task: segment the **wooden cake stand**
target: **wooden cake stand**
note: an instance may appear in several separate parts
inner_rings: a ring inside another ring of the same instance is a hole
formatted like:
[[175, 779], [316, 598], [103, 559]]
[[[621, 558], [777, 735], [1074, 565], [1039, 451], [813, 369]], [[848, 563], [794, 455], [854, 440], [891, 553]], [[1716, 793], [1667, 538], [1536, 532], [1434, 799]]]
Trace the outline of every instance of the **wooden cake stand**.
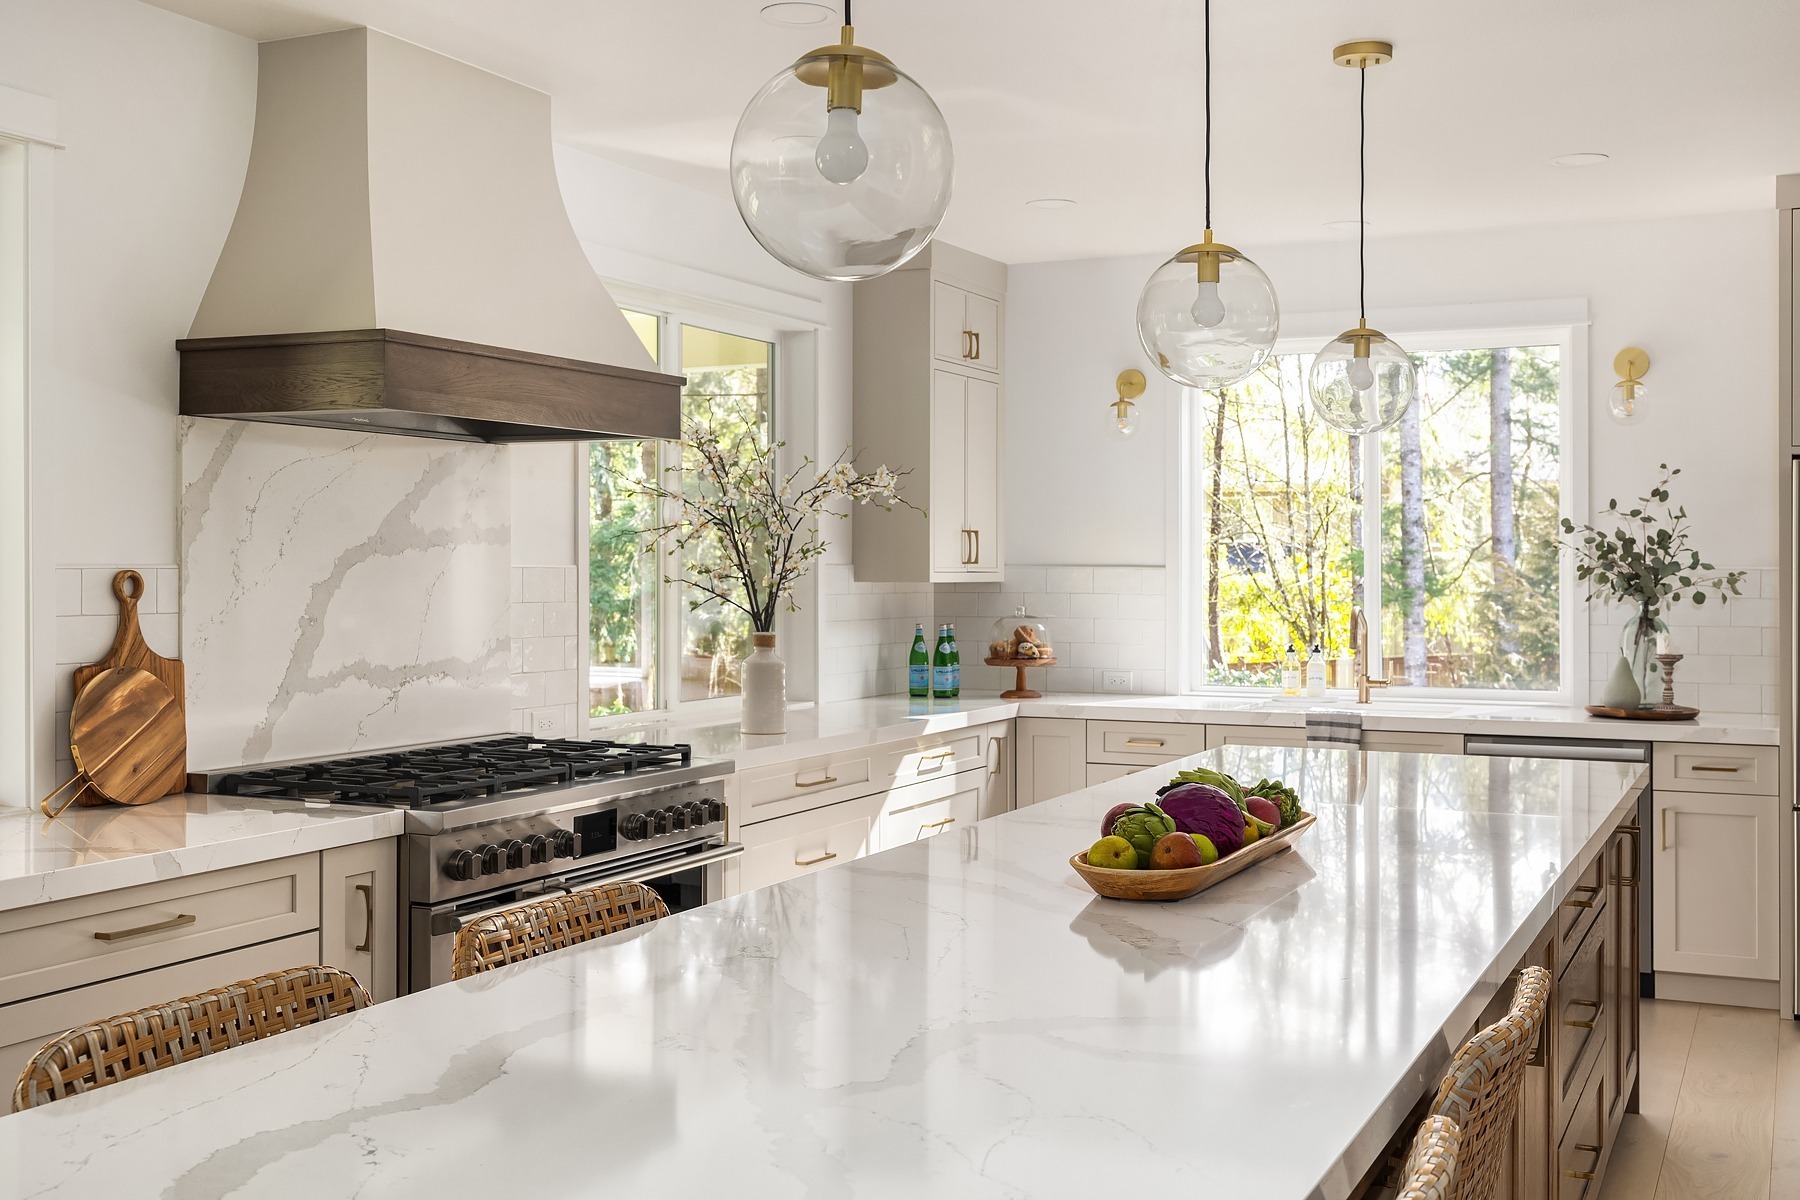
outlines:
[[1053, 666], [1058, 660], [1053, 656], [1027, 659], [987, 657], [983, 660], [988, 666], [1011, 667], [1016, 670], [1016, 682], [1014, 688], [1001, 693], [1001, 699], [1033, 699], [1041, 697], [1041, 693], [1028, 687], [1026, 673], [1029, 668]]

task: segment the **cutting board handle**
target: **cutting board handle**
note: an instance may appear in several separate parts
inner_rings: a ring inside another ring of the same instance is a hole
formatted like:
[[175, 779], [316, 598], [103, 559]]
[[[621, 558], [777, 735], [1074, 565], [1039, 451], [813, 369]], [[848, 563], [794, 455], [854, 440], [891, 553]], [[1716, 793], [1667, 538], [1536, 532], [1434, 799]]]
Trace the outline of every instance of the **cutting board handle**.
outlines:
[[120, 605], [120, 621], [108, 658], [115, 658], [124, 654], [128, 646], [142, 641], [138, 615], [138, 604], [145, 588], [143, 577], [137, 570], [125, 569], [117, 572], [112, 580], [112, 590]]

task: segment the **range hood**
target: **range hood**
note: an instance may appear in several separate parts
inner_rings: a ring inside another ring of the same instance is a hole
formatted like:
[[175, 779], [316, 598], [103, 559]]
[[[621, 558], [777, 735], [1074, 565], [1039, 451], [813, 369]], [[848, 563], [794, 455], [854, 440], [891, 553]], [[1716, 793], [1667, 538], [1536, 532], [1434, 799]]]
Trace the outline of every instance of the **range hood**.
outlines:
[[360, 28], [261, 44], [254, 141], [239, 209], [187, 339], [181, 340], [180, 410], [186, 414], [487, 442], [679, 437], [681, 378], [659, 372], [585, 257], [563, 204], [554, 168], [547, 95], [380, 33]]

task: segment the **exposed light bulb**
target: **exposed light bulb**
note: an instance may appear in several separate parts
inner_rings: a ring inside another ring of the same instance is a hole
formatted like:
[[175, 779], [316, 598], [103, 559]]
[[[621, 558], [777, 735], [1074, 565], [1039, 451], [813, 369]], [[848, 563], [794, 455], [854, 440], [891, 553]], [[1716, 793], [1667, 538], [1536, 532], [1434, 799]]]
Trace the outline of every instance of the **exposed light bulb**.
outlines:
[[1109, 424], [1107, 432], [1115, 439], [1124, 440], [1132, 437], [1137, 429], [1135, 405], [1114, 405], [1115, 414]]
[[863, 175], [869, 164], [868, 146], [859, 134], [857, 109], [848, 106], [829, 109], [827, 131], [820, 141], [815, 156], [815, 162], [820, 172], [827, 180], [841, 185], [851, 183]]
[[1219, 285], [1217, 281], [1201, 281], [1198, 285], [1198, 293], [1191, 310], [1191, 314], [1196, 323], [1204, 328], [1214, 328], [1221, 324], [1226, 314], [1226, 310], [1219, 294]]
[[1353, 357], [1347, 371], [1348, 382], [1356, 391], [1366, 391], [1374, 385], [1374, 373], [1368, 357]]

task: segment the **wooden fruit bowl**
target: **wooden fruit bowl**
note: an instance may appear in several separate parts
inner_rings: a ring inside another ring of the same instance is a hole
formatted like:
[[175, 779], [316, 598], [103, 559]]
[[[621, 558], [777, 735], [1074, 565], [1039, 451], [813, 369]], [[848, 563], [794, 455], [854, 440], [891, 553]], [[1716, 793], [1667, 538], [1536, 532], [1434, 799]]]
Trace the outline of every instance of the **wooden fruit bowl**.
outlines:
[[1058, 659], [1052, 656], [1027, 659], [987, 657], [983, 661], [990, 666], [1015, 668], [1016, 672], [1015, 687], [1000, 694], [1002, 699], [1033, 699], [1041, 697], [1041, 693], [1027, 687], [1026, 670], [1033, 667], [1043, 667], [1056, 665]]
[[1236, 852], [1204, 866], [1173, 870], [1124, 870], [1094, 866], [1088, 863], [1085, 851], [1072, 857], [1069, 864], [1098, 895], [1114, 899], [1170, 901], [1189, 898], [1257, 863], [1292, 848], [1294, 840], [1314, 823], [1315, 815], [1304, 812], [1295, 823]]

